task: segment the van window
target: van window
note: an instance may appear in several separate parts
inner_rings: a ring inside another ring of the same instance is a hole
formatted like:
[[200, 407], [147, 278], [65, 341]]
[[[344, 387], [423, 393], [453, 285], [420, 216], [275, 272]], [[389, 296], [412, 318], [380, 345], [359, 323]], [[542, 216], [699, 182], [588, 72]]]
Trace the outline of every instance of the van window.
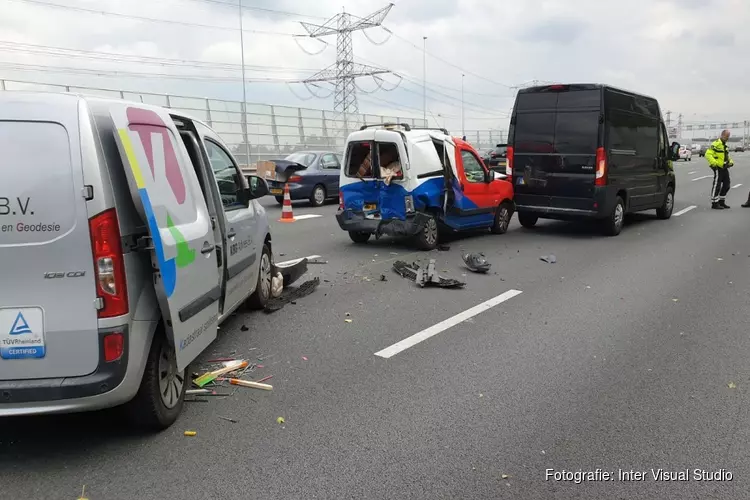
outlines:
[[238, 193], [242, 186], [240, 179], [240, 173], [229, 155], [217, 144], [209, 139], [205, 139], [205, 143], [207, 152], [225, 211], [242, 208], [245, 208], [238, 200]]
[[369, 142], [364, 141], [362, 142], [351, 142], [348, 147], [347, 156], [346, 175], [350, 177], [373, 177], [373, 170], [371, 150], [373, 145]]
[[599, 118], [600, 114], [597, 110], [596, 112], [558, 112], [555, 125], [555, 152], [560, 154], [581, 155], [595, 155], [598, 144]]
[[403, 179], [403, 175], [398, 147], [395, 143], [390, 143], [378, 142], [378, 161], [381, 177], [389, 176], [395, 179]]
[[638, 114], [625, 112], [617, 109], [613, 109], [608, 113], [607, 126], [609, 148], [614, 149], [633, 151], [639, 156], [656, 156], [659, 143], [659, 122], [653, 118]]
[[595, 154], [598, 143], [599, 119], [599, 112], [591, 111], [582, 112], [536, 113], [519, 113], [516, 118], [515, 129], [515, 151], [519, 153], [549, 153], [591, 155]]
[[470, 151], [466, 150], [461, 150], [461, 157], [464, 170], [464, 174], [468, 182], [477, 183], [484, 182], [485, 176], [485, 171], [477, 157]]

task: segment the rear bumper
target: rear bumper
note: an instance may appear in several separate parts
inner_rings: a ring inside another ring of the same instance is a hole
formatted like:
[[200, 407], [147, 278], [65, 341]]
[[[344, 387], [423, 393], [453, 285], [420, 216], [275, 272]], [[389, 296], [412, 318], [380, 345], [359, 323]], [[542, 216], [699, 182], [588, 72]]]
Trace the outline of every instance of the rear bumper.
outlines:
[[387, 220], [366, 218], [362, 212], [358, 212], [348, 209], [337, 213], [336, 218], [342, 230], [349, 232], [362, 232], [379, 235], [386, 235], [400, 237], [408, 237], [417, 235], [421, 232], [428, 217], [421, 213], [417, 213], [407, 216], [406, 220], [392, 219]]
[[594, 192], [594, 196], [590, 198], [578, 198], [532, 195], [515, 193], [516, 211], [531, 213], [541, 218], [548, 218], [565, 220], [586, 219], [595, 219], [607, 217], [614, 208], [616, 193], [608, 187], [597, 187]]
[[[15, 416], [39, 414], [66, 413], [94, 410], [112, 407], [125, 403], [134, 397], [140, 385], [147, 349], [153, 337], [143, 330], [153, 330], [144, 322], [134, 322], [137, 331], [134, 335], [127, 326], [103, 329], [99, 331], [100, 347], [100, 360], [97, 369], [91, 374], [79, 377], [8, 381], [0, 381], [0, 416]], [[123, 354], [119, 360], [107, 363], [103, 359], [103, 336], [113, 332], [122, 332], [125, 340]]]

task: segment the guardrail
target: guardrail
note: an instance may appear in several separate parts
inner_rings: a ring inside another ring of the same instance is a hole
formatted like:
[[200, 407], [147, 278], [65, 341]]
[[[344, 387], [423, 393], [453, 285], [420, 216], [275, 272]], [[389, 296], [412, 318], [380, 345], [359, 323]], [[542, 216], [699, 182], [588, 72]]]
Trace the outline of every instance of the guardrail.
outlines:
[[[244, 170], [254, 171], [256, 162], [285, 156], [294, 152], [306, 150], [330, 150], [342, 152], [347, 135], [364, 124], [392, 122], [408, 124], [415, 127], [423, 127], [427, 124], [420, 118], [374, 115], [361, 113], [344, 115], [328, 110], [251, 103], [247, 103], [244, 114], [241, 101], [171, 95], [145, 92], [0, 79], [0, 91], [25, 90], [35, 90], [78, 93], [84, 95], [115, 99], [122, 99], [166, 107], [204, 121], [220, 135]], [[467, 140], [478, 149], [489, 148], [504, 140], [504, 132], [499, 130], [466, 131]]]

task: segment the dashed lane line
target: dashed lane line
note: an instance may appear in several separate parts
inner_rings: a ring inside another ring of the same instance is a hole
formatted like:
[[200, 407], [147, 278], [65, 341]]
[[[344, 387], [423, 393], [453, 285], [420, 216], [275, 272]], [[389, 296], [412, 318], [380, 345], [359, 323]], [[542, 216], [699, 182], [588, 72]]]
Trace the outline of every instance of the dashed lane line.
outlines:
[[696, 181], [713, 177], [712, 175], [704, 175], [706, 176], [702, 176], [692, 179], [690, 180], [692, 181]]
[[522, 293], [520, 290], [511, 289], [497, 296], [475, 306], [415, 334], [374, 354], [377, 356], [388, 359], [405, 350], [446, 330], [496, 306]]
[[741, 187], [743, 184], [741, 183], [739, 183], [733, 186], [732, 187], [733, 189]]
[[683, 215], [696, 208], [698, 207], [694, 205], [691, 205], [673, 214], [675, 217]]

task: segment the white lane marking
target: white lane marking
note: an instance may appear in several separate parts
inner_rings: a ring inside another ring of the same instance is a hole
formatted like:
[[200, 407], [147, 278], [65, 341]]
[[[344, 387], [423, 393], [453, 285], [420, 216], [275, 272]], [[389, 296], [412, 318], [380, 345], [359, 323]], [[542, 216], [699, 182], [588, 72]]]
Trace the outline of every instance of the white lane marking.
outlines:
[[322, 257], [319, 255], [308, 255], [310, 256], [303, 257], [296, 259], [291, 260], [282, 262], [277, 262], [276, 265], [279, 266], [284, 266], [298, 263], [299, 262], [303, 259], [313, 260]]
[[680, 216], [698, 207], [694, 205], [691, 205], [673, 214], [673, 216]]
[[739, 183], [731, 187], [734, 189], [734, 188], [738, 188], [742, 186], [743, 184], [741, 183]]
[[511, 289], [499, 295], [458, 314], [432, 326], [382, 350], [374, 354], [387, 359], [456, 325], [469, 319], [522, 293], [520, 290]]
[[696, 171], [692, 171], [688, 172], [688, 175], [691, 175], [696, 173]]
[[704, 176], [699, 177], [692, 179], [690, 180], [692, 181], [696, 181], [704, 179], [713, 177], [713, 175], [706, 175]]
[[302, 214], [304, 215], [299, 215], [295, 216], [295, 219], [298, 220], [312, 219], [315, 218], [323, 217], [323, 215], [319, 214]]

